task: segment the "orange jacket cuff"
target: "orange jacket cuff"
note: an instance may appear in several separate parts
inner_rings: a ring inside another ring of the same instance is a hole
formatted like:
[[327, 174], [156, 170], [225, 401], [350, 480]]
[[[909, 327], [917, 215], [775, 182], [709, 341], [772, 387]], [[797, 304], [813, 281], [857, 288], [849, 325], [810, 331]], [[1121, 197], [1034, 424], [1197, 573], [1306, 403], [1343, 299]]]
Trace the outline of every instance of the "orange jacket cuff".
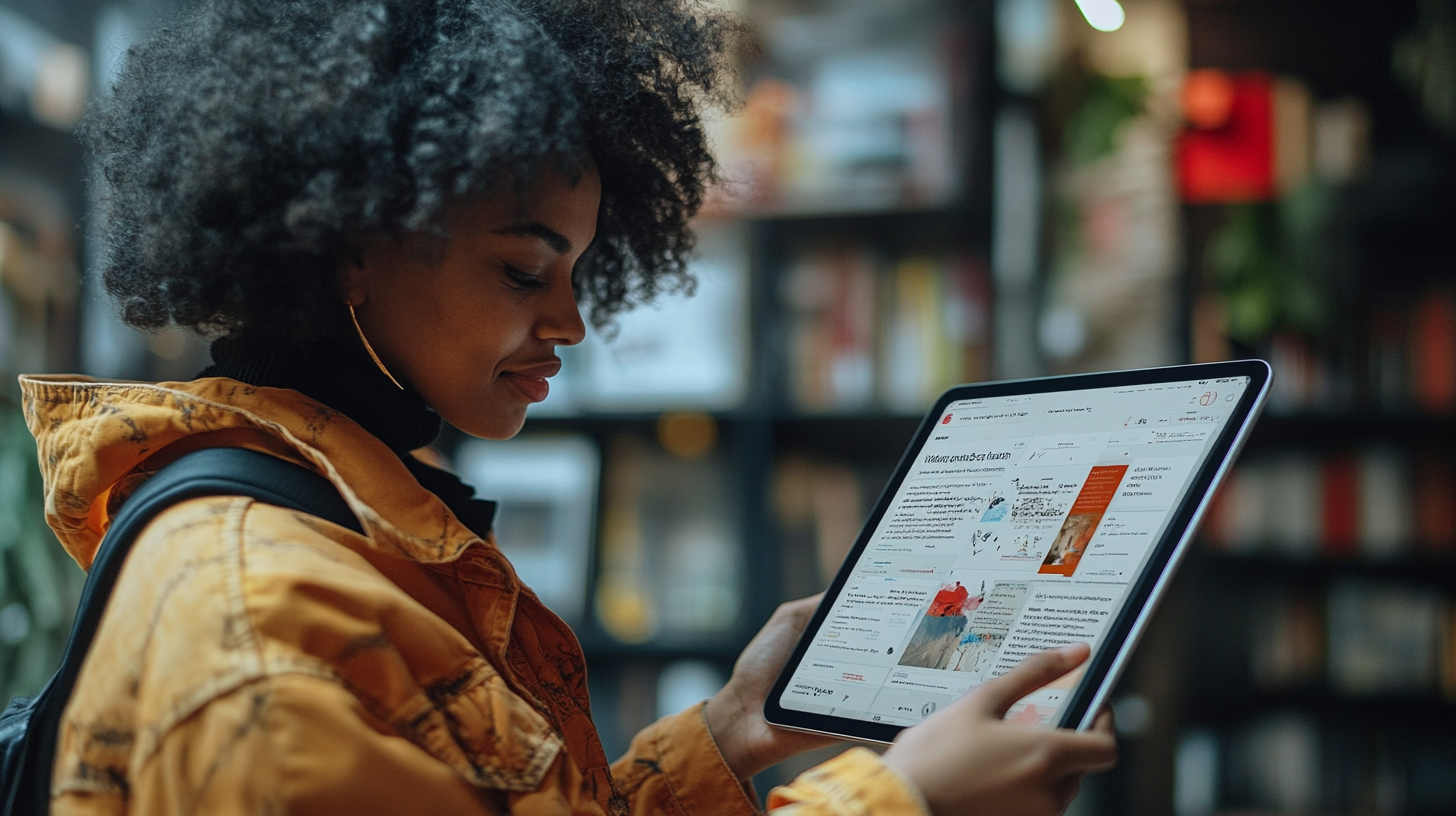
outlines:
[[864, 748], [854, 748], [805, 772], [788, 785], [774, 789], [769, 795], [768, 807], [771, 812], [787, 807], [791, 813], [816, 814], [835, 814], [839, 816], [928, 816], [929, 809], [922, 795], [911, 783], [883, 762], [877, 754]]
[[662, 813], [674, 812], [680, 816], [747, 816], [760, 813], [756, 800], [733, 772], [721, 754], [706, 723], [702, 704], [654, 723], [637, 735], [628, 754], [614, 766], [619, 782], [634, 801], [634, 810], [644, 812], [642, 805], [650, 800], [657, 804], [644, 810]]

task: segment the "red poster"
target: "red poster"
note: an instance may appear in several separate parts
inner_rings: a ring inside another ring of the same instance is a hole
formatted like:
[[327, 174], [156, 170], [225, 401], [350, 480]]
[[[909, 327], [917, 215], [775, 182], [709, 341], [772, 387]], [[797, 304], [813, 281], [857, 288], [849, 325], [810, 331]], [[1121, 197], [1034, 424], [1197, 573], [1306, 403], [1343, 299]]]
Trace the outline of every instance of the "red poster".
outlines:
[[1038, 573], [1072, 576], [1079, 562], [1128, 469], [1127, 465], [1093, 467], [1054, 540]]
[[1206, 128], [1189, 127], [1179, 135], [1176, 147], [1176, 163], [1181, 199], [1191, 203], [1211, 203], [1270, 200], [1275, 194], [1273, 108], [1272, 78], [1266, 74], [1251, 72], [1232, 77], [1232, 91], [1225, 120], [1219, 126]]

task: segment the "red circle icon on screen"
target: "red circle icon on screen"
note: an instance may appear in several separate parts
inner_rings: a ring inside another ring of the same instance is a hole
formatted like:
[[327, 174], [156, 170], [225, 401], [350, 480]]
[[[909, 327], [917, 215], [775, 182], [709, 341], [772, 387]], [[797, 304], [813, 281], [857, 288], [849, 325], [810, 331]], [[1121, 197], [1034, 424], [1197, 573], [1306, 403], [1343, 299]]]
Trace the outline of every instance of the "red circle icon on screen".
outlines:
[[1199, 399], [1199, 404], [1206, 407], [1212, 404], [1216, 401], [1218, 395], [1217, 392], [1209, 391], [1203, 394]]
[[942, 420], [943, 425], [951, 423], [952, 416], [951, 414], [946, 414]]

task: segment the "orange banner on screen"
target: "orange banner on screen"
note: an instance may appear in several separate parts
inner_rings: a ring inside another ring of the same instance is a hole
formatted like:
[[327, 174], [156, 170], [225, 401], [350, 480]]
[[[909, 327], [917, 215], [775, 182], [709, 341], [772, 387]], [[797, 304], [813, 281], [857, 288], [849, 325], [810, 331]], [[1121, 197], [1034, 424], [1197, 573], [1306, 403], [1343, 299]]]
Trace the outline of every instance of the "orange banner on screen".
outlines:
[[1057, 534], [1038, 573], [1069, 576], [1073, 575], [1089, 543], [1128, 469], [1127, 465], [1093, 467], [1066, 518]]

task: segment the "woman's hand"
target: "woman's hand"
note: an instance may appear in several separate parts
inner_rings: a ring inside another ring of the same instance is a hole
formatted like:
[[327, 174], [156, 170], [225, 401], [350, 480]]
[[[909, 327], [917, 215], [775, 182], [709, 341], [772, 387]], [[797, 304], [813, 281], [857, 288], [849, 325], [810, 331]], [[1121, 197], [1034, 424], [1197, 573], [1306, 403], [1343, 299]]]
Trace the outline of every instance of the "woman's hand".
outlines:
[[729, 683], [706, 704], [705, 714], [711, 733], [725, 759], [739, 778], [746, 779], [771, 766], [800, 753], [837, 743], [834, 738], [780, 729], [770, 725], [763, 717], [763, 706], [772, 685], [823, 595], [816, 596], [782, 604], [737, 659]]
[[972, 812], [1014, 816], [1055, 816], [1065, 810], [1086, 774], [1112, 767], [1117, 753], [1109, 713], [1102, 713], [1093, 732], [1037, 729], [1006, 722], [1003, 717], [1016, 701], [1071, 671], [1089, 657], [1089, 649], [1084, 643], [1034, 655], [1000, 678], [989, 681], [920, 724], [902, 732], [883, 760], [912, 782], [924, 796], [935, 816]]

